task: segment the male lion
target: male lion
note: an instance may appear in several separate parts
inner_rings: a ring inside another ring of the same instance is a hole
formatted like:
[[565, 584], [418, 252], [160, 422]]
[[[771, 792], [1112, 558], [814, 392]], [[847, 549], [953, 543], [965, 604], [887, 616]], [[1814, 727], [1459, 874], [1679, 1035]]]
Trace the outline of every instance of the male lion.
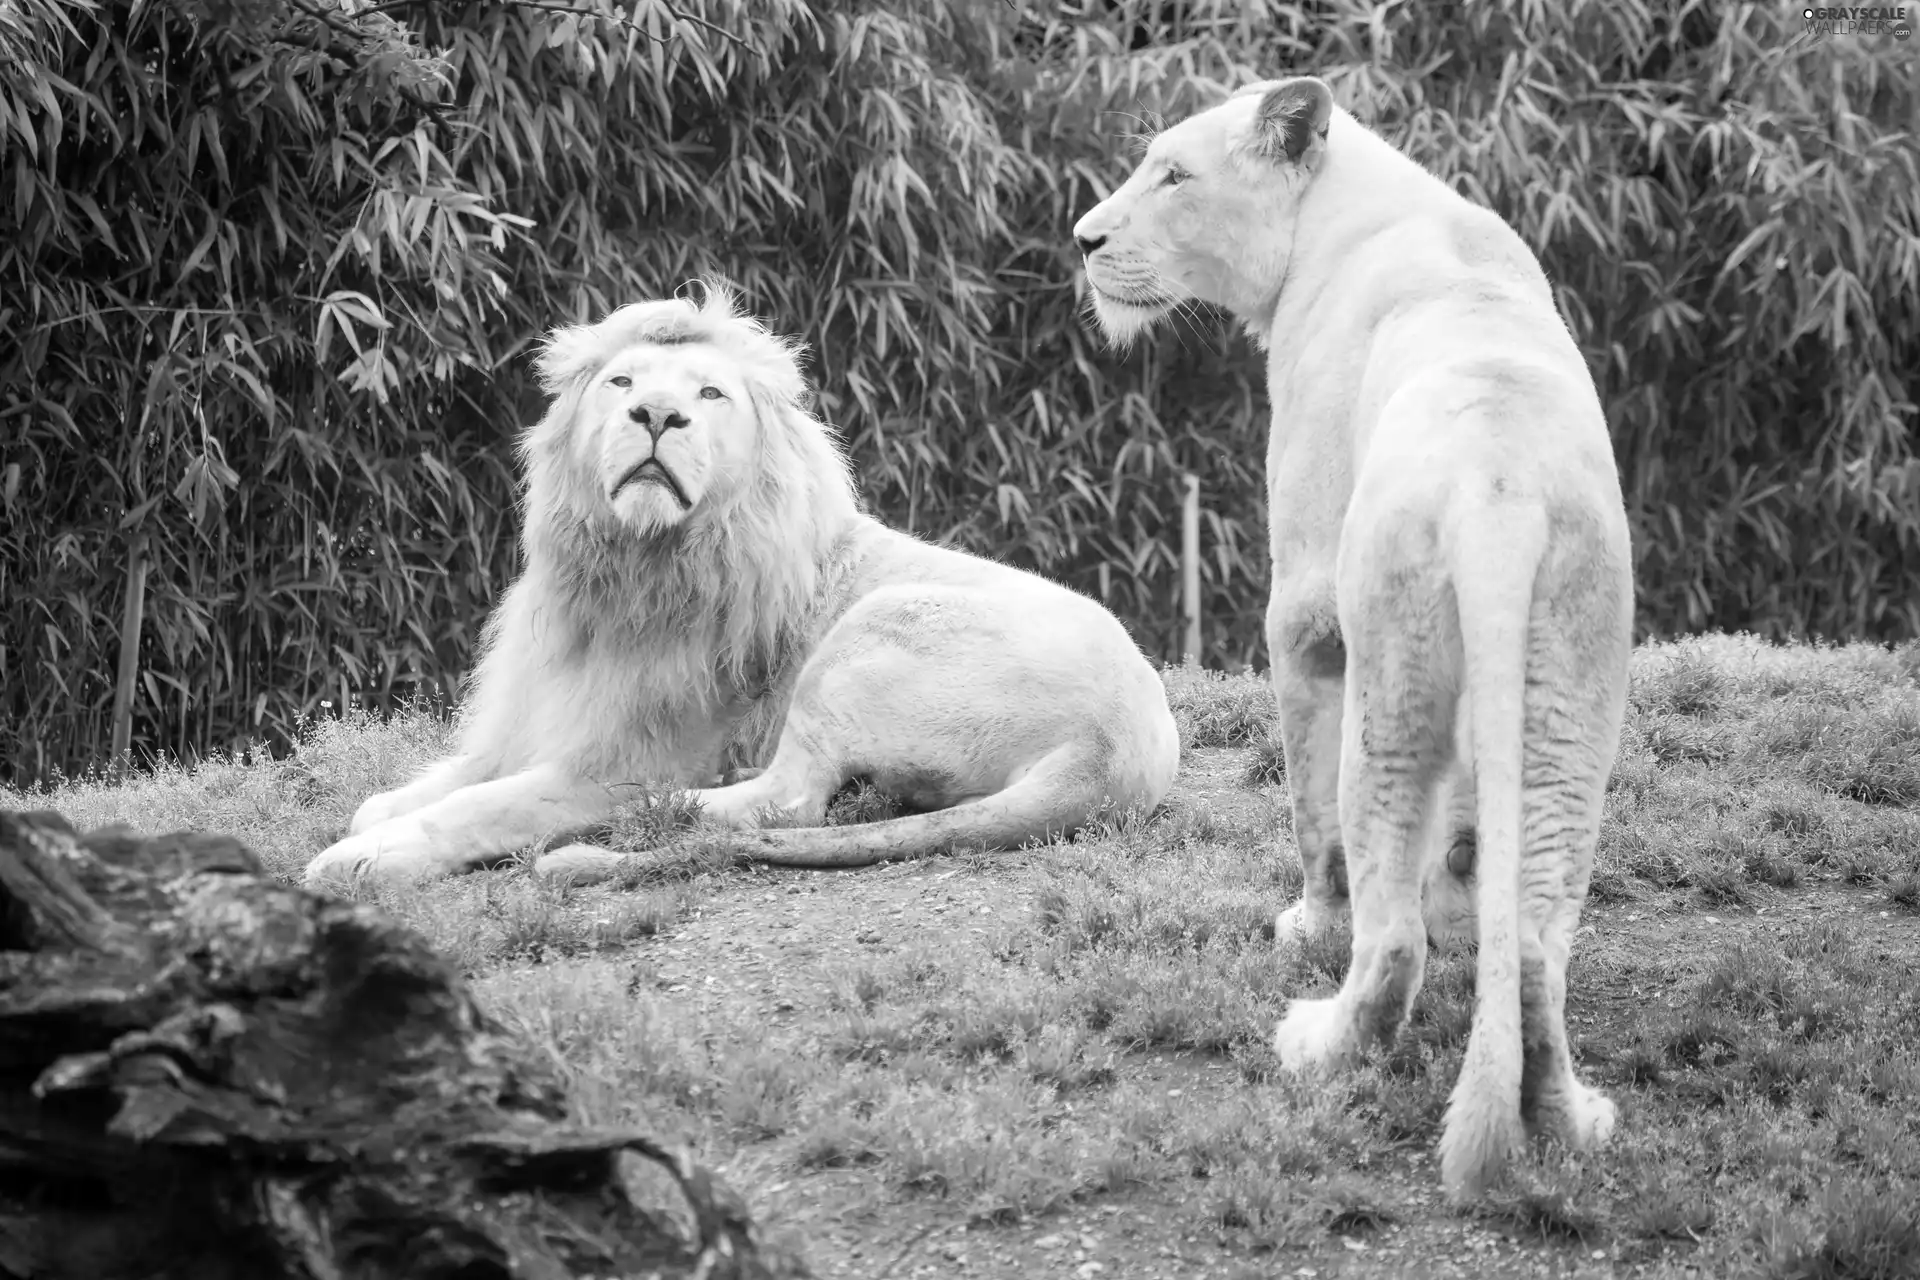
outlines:
[[[1293, 1069], [1334, 1067], [1398, 1033], [1424, 975], [1423, 885], [1435, 934], [1479, 923], [1474, 1022], [1441, 1140], [1443, 1182], [1454, 1199], [1472, 1198], [1500, 1175], [1527, 1130], [1585, 1148], [1605, 1141], [1615, 1120], [1613, 1103], [1574, 1078], [1564, 1021], [1565, 965], [1588, 883], [1605, 785], [1623, 719], [1633, 606], [1628, 526], [1600, 402], [1534, 255], [1501, 218], [1468, 202], [1334, 105], [1322, 80], [1303, 77], [1252, 84], [1154, 138], [1134, 174], [1076, 225], [1099, 323], [1123, 344], [1185, 301], [1216, 303], [1239, 320], [1265, 354], [1273, 418], [1267, 463], [1274, 576], [1267, 631], [1305, 885], [1301, 900], [1278, 918], [1281, 937], [1321, 933], [1352, 906], [1352, 966], [1334, 999], [1295, 1001], [1275, 1034], [1280, 1058]], [[1448, 838], [1467, 822], [1478, 844], [1473, 898], [1445, 868]]]
[[[410, 881], [448, 874], [607, 818], [622, 784], [706, 785], [751, 771], [751, 779], [694, 793], [709, 818], [750, 829], [766, 811], [818, 825], [836, 788], [858, 776], [920, 813], [864, 825], [761, 829], [744, 838], [743, 858], [794, 865], [851, 866], [926, 855], [956, 842], [997, 849], [1073, 829], [1105, 809], [1151, 808], [1166, 794], [1178, 766], [1179, 740], [1161, 680], [1114, 616], [1095, 602], [1034, 574], [918, 541], [861, 513], [845, 460], [828, 428], [806, 411], [800, 347], [738, 314], [724, 286], [709, 283], [702, 306], [678, 299], [625, 305], [598, 324], [556, 330], [538, 362], [551, 407], [525, 435], [525, 567], [489, 620], [459, 730], [459, 751], [404, 787], [366, 800], [345, 837], [308, 864], [308, 883], [360, 873]], [[535, 869], [584, 880], [605, 875], [619, 855], [577, 844], [544, 857]]]

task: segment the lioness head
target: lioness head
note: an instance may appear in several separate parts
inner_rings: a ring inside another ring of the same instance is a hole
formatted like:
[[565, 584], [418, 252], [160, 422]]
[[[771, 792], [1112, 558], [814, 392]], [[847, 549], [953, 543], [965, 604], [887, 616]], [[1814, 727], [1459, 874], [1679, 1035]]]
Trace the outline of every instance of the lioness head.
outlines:
[[1158, 133], [1126, 183], [1080, 219], [1072, 231], [1084, 255], [1094, 311], [1106, 334], [1116, 343], [1127, 344], [1180, 304], [1193, 300], [1218, 305], [1245, 319], [1271, 309], [1288, 269], [1299, 203], [1324, 155], [1333, 103], [1327, 85], [1317, 78], [1301, 77], [1244, 86], [1221, 104]]
[[822, 460], [799, 457], [824, 450], [840, 462], [825, 428], [803, 412], [807, 389], [798, 366], [799, 347], [734, 311], [732, 295], [723, 285], [709, 282], [701, 305], [681, 298], [624, 305], [597, 324], [556, 329], [538, 360], [539, 373], [555, 404], [524, 441], [535, 488], [559, 488], [560, 505], [596, 525], [611, 523], [643, 537], [666, 533], [705, 518], [723, 521], [732, 507], [780, 476], [816, 472]]

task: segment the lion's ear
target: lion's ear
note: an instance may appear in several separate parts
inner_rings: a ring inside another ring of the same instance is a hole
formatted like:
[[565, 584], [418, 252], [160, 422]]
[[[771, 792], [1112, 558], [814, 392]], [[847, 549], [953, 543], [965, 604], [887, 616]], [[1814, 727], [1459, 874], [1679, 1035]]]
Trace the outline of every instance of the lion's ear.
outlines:
[[531, 466], [537, 457], [557, 454], [573, 436], [576, 416], [580, 405], [580, 384], [577, 379], [557, 385], [543, 414], [521, 432], [518, 449], [523, 466]]
[[535, 354], [534, 367], [541, 386], [550, 396], [559, 394], [584, 375], [596, 354], [596, 326], [579, 325], [554, 328]]
[[1254, 144], [1257, 151], [1271, 160], [1298, 163], [1316, 141], [1324, 141], [1327, 135], [1332, 107], [1332, 97], [1327, 85], [1316, 77], [1300, 77], [1281, 82], [1263, 93], [1256, 110]]

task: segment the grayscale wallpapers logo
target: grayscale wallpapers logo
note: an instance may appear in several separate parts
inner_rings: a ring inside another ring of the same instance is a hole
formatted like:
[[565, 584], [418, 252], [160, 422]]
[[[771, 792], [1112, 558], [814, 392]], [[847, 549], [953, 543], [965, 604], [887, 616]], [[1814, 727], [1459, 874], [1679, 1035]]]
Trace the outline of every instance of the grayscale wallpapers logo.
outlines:
[[1912, 15], [1908, 7], [1810, 7], [1803, 9], [1804, 34], [1818, 36], [1844, 36], [1889, 37], [1898, 41], [1908, 41], [1913, 34]]

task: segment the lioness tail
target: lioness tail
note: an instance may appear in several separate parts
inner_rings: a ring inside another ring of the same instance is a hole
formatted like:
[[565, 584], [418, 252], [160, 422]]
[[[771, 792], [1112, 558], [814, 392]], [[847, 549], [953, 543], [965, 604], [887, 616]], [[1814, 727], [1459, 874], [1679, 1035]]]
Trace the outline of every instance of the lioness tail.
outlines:
[[1539, 508], [1517, 504], [1495, 508], [1479, 505], [1456, 512], [1452, 571], [1464, 658], [1464, 698], [1476, 784], [1478, 953], [1475, 1012], [1463, 1062], [1449, 1105], [1440, 1146], [1443, 1185], [1455, 1200], [1472, 1199], [1499, 1176], [1524, 1137], [1520, 1111], [1523, 1061], [1519, 896], [1523, 829], [1523, 757], [1528, 626], [1535, 580], [1545, 544], [1546, 518]]

